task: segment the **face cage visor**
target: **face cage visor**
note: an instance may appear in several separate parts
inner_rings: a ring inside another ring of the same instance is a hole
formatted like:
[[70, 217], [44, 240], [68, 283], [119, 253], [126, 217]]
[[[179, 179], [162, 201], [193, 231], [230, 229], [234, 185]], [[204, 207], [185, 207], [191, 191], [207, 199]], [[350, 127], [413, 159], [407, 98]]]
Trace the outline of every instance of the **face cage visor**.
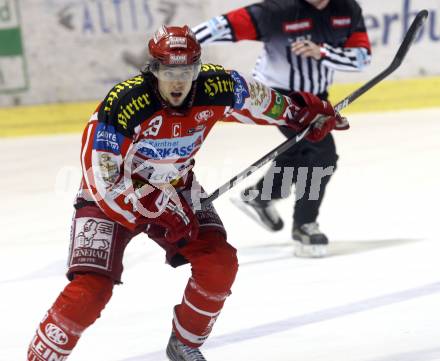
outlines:
[[199, 74], [201, 67], [201, 60], [193, 64], [185, 65], [167, 65], [163, 64], [156, 60], [150, 63], [149, 69], [158, 80], [165, 81], [195, 81]]

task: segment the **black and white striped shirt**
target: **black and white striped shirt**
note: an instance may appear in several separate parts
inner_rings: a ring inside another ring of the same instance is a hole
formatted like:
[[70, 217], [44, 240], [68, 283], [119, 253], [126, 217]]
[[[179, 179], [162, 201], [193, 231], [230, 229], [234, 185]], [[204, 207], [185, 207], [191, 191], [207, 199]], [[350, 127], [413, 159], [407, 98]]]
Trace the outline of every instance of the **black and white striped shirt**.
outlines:
[[[264, 42], [263, 52], [258, 58], [252, 74], [255, 78], [270, 87], [289, 91], [305, 91], [324, 95], [333, 81], [334, 71], [360, 71], [370, 63], [370, 44], [364, 23], [361, 9], [355, 0], [330, 0], [329, 4], [322, 10], [317, 9], [304, 0], [266, 0], [211, 19], [192, 28], [201, 44], [213, 42], [233, 42], [243, 40], [258, 40]], [[309, 40], [320, 46], [321, 59], [317, 60], [311, 57], [298, 56], [291, 51], [291, 44], [300, 40]]]

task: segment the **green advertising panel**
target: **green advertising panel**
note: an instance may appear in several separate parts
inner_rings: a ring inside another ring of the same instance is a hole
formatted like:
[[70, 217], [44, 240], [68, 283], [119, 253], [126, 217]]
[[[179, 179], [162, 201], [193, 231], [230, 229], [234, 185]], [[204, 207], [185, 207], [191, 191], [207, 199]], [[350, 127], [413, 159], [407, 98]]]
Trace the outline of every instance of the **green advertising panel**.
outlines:
[[28, 79], [26, 65], [23, 48], [22, 37], [18, 7], [18, 0], [0, 0], [0, 93], [17, 92], [28, 89]]

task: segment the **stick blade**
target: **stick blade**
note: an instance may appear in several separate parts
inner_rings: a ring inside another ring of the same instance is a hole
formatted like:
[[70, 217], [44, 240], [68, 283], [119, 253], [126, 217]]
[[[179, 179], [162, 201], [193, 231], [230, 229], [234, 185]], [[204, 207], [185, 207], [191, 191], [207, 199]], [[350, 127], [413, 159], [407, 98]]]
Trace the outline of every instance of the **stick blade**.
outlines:
[[428, 10], [424, 9], [419, 12], [416, 16], [409, 29], [402, 43], [399, 48], [395, 57], [396, 65], [401, 63], [407, 54], [408, 50], [409, 50], [411, 45], [416, 39], [424, 24], [427, 19], [429, 14]]

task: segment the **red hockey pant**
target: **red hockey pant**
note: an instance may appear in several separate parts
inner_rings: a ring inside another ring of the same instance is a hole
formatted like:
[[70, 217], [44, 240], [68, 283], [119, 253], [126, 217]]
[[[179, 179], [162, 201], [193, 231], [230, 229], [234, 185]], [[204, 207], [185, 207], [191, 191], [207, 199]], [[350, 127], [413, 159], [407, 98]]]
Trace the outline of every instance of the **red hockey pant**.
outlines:
[[[208, 336], [220, 312], [233, 284], [238, 267], [235, 248], [228, 244], [223, 234], [219, 232], [206, 230], [200, 233], [199, 239], [183, 247], [178, 251], [190, 262], [192, 273], [185, 290], [182, 302], [174, 308], [173, 327], [178, 338], [187, 345], [194, 347], [200, 347]], [[41, 323], [29, 347], [28, 354], [28, 361], [37, 361], [65, 360], [73, 349], [82, 333], [86, 328], [95, 322], [111, 297], [114, 283], [110, 278], [93, 273], [77, 274], [61, 293]]]

